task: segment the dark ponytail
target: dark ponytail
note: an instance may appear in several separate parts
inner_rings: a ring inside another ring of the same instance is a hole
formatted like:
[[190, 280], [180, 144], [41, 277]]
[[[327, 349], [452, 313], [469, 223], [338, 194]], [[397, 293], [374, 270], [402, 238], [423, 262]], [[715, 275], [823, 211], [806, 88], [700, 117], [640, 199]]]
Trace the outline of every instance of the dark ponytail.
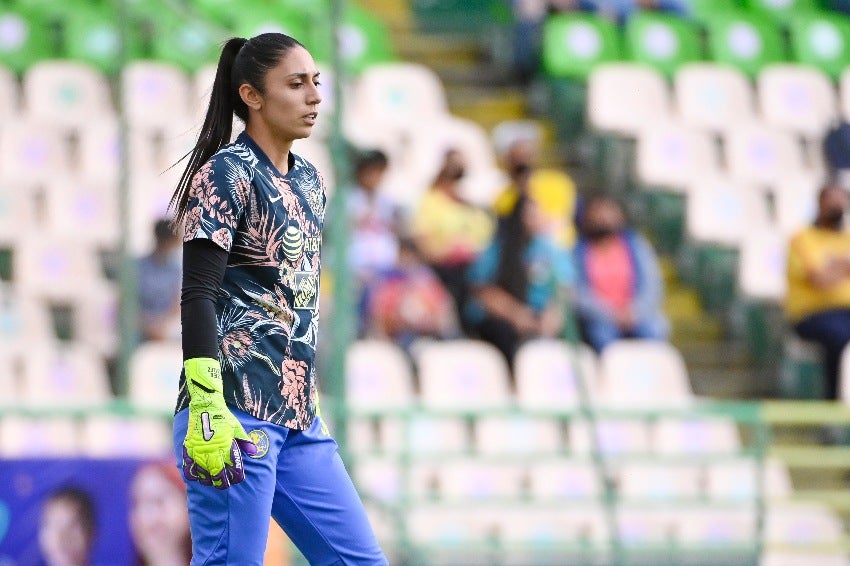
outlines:
[[250, 39], [232, 38], [224, 44], [218, 64], [207, 111], [198, 139], [193, 149], [181, 159], [189, 158], [168, 206], [174, 212], [174, 225], [179, 227], [185, 218], [192, 180], [195, 174], [221, 147], [231, 141], [233, 114], [247, 124], [249, 111], [239, 93], [240, 86], [247, 83], [262, 94], [265, 90], [265, 76], [270, 69], [277, 65], [285, 53], [294, 46], [304, 46], [292, 37], [278, 33], [264, 33]]

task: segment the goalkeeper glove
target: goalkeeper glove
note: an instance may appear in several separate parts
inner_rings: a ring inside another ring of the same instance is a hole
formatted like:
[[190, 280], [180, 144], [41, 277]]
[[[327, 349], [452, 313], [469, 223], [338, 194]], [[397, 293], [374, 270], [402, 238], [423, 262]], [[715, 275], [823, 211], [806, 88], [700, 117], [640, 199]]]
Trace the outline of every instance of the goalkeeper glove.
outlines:
[[183, 445], [183, 473], [187, 480], [195, 481], [221, 489], [225, 489], [244, 480], [243, 451], [250, 456], [256, 454], [257, 448], [251, 441], [242, 426], [226, 405], [224, 400], [220, 365], [218, 361], [210, 358], [194, 358], [184, 361], [185, 378], [189, 396], [189, 417], [187, 433]]

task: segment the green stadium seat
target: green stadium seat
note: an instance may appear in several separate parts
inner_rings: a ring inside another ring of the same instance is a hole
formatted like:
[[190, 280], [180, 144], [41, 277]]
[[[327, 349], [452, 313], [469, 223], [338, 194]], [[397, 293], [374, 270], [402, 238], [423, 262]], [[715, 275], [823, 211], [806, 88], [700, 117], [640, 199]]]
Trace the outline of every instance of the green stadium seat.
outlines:
[[813, 12], [805, 14], [797, 15], [789, 21], [790, 41], [792, 56], [795, 61], [819, 68], [836, 80], [840, 77], [842, 71], [850, 65], [850, 18], [837, 14], [825, 12]]
[[702, 52], [699, 34], [694, 24], [682, 18], [658, 13], [645, 12], [637, 14], [628, 20], [625, 30], [626, 49], [631, 59], [651, 65], [668, 76], [672, 76], [682, 64], [702, 59]]
[[[390, 43], [388, 31], [383, 23], [367, 11], [349, 4], [344, 15], [344, 20], [339, 30], [339, 41], [343, 61], [350, 72], [358, 73], [367, 67], [377, 63], [384, 63], [394, 60], [393, 49]], [[314, 57], [320, 57], [314, 53]]]
[[238, 36], [248, 38], [267, 32], [279, 32], [294, 37], [306, 45], [309, 50], [313, 48], [312, 34], [313, 28], [308, 17], [304, 12], [281, 5], [273, 6], [256, 1], [257, 7], [249, 10], [239, 7], [230, 14], [232, 23], [231, 29]]
[[486, 31], [491, 25], [506, 23], [510, 20], [510, 11], [507, 7], [507, 3], [499, 0], [412, 0], [409, 2], [417, 27], [421, 30], [434, 33], [447, 33], [458, 32], [466, 34]]
[[207, 64], [217, 62], [222, 44], [230, 37], [223, 29], [215, 28], [199, 20], [183, 21], [176, 19], [165, 18], [154, 22], [154, 31], [151, 44], [151, 55], [155, 59], [178, 65], [188, 72], [193, 73]]
[[39, 14], [25, 9], [5, 10], [0, 9], [0, 63], [17, 73], [21, 73], [32, 64], [40, 60], [54, 56], [53, 39], [50, 28], [44, 18]]
[[753, 13], [767, 15], [780, 21], [784, 21], [791, 17], [804, 12], [818, 10], [821, 3], [817, 0], [745, 0], [746, 8]]
[[544, 23], [542, 43], [542, 63], [544, 71], [550, 76], [567, 77], [584, 80], [597, 64], [620, 60], [620, 43], [615, 25], [606, 19], [590, 14], [564, 13], [551, 16]]
[[765, 65], [786, 60], [783, 40], [779, 27], [774, 23], [760, 16], [743, 12], [735, 13], [720, 13], [706, 21], [708, 33], [708, 45], [710, 58], [718, 62], [729, 64], [738, 68], [750, 76], [755, 76]]
[[743, 7], [742, 0], [689, 0], [689, 7], [693, 16], [696, 21], [703, 22], [712, 18], [721, 13], [726, 13], [740, 11]]
[[[62, 53], [63, 57], [84, 61], [109, 74], [116, 72], [120, 63], [121, 41], [120, 29], [116, 19], [116, 14], [110, 9], [87, 8], [81, 5], [62, 20]], [[143, 57], [143, 53], [141, 37], [137, 25], [127, 25], [128, 34], [125, 53], [128, 59]]]

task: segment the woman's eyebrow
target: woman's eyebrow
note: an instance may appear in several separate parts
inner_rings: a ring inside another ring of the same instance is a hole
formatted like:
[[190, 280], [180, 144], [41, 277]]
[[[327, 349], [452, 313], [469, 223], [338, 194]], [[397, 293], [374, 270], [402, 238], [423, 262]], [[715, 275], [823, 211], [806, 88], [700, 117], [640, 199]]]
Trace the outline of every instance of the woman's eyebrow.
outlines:
[[[296, 72], [288, 75], [287, 74], [287, 78], [295, 78], [306, 79], [310, 77], [310, 73], [306, 72]], [[315, 72], [312, 76], [314, 79], [320, 77], [320, 72]]]

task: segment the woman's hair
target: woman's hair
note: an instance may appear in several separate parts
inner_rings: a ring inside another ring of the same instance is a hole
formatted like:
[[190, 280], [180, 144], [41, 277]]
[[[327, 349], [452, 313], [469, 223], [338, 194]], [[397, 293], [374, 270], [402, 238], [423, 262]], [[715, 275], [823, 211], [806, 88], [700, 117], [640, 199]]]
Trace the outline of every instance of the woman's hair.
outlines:
[[178, 225], [184, 220], [192, 179], [201, 166], [222, 147], [231, 141], [233, 114], [247, 124], [249, 112], [238, 91], [242, 84], [248, 84], [260, 93], [265, 91], [265, 78], [270, 69], [276, 66], [287, 52], [294, 47], [303, 45], [292, 37], [281, 33], [263, 33], [250, 39], [232, 38], [224, 44], [217, 67], [205, 119], [194, 148], [181, 159], [189, 158], [170, 202], [170, 208], [174, 214], [174, 224]]
[[75, 486], [64, 486], [52, 492], [44, 503], [43, 508], [55, 503], [62, 502], [68, 503], [74, 506], [78, 515], [78, 519], [86, 534], [89, 540], [93, 538], [96, 528], [96, 517], [95, 504], [90, 494], [82, 488]]
[[533, 204], [529, 197], [521, 196], [510, 213], [501, 219], [498, 227], [497, 236], [499, 244], [499, 263], [495, 283], [518, 300], [524, 303], [527, 299], [528, 275], [523, 262], [523, 256], [532, 236], [527, 229], [523, 218], [526, 207]]

